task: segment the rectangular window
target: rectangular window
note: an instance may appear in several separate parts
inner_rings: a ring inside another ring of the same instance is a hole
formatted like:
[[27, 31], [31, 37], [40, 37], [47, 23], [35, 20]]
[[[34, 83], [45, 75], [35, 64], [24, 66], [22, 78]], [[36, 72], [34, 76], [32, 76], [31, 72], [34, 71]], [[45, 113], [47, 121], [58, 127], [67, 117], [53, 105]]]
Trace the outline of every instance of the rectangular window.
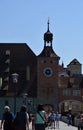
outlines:
[[65, 89], [64, 91], [63, 89], [63, 96], [70, 96], [71, 95], [71, 91], [69, 89]]
[[2, 77], [0, 77], [0, 90], [2, 86]]
[[80, 96], [81, 95], [80, 90], [73, 90], [73, 96]]
[[10, 50], [6, 50], [5, 54], [6, 52], [6, 55], [10, 55]]
[[30, 80], [30, 67], [28, 65], [26, 68], [26, 80]]

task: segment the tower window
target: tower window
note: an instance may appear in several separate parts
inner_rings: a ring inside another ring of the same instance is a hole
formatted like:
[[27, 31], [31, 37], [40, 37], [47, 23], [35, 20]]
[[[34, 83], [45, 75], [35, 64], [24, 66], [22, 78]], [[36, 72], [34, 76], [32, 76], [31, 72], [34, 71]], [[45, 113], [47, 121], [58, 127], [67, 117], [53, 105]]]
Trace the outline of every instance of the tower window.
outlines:
[[55, 62], [52, 60], [49, 62], [52, 64]]
[[40, 61], [43, 63], [44, 63], [48, 62], [45, 60]]
[[55, 64], [57, 62], [53, 60], [50, 61], [51, 64]]
[[50, 55], [50, 51], [48, 49], [46, 52], [46, 56], [49, 57]]
[[46, 60], [44, 60], [44, 63], [46, 63]]

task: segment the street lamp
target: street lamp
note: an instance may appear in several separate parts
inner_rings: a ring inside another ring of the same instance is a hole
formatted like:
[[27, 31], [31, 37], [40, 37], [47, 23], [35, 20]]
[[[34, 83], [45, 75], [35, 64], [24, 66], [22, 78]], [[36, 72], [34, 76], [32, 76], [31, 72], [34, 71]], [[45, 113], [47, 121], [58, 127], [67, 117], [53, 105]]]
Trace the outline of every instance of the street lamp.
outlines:
[[18, 76], [20, 76], [16, 73], [13, 73], [12, 76], [13, 83], [15, 84], [14, 89], [14, 115], [16, 112], [16, 84], [18, 81]]
[[23, 95], [24, 101], [24, 105], [26, 105], [26, 99], [28, 95], [29, 94], [25, 93]]
[[28, 100], [28, 104], [29, 114], [31, 111], [32, 100]]

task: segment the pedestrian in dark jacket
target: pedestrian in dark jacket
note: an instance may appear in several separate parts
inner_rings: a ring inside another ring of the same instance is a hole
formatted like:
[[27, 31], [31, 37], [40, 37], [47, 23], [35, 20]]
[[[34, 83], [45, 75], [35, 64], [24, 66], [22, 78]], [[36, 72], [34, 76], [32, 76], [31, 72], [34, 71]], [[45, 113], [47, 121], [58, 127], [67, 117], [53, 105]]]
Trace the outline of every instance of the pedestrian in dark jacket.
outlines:
[[29, 130], [29, 114], [25, 111], [27, 111], [26, 108], [26, 107], [27, 106], [23, 105], [20, 110], [21, 111], [17, 112], [17, 114], [15, 116], [17, 123], [15, 124], [17, 124], [15, 128], [15, 130], [26, 130], [26, 129], [26, 125], [28, 129], [27, 130]]
[[4, 108], [4, 112], [2, 116], [1, 123], [1, 130], [3, 126], [3, 130], [12, 130], [12, 122], [14, 118], [14, 114], [11, 112], [10, 111], [10, 107], [9, 106], [5, 106]]
[[81, 114], [80, 117], [78, 126], [78, 130], [83, 130], [83, 114]]
[[68, 126], [71, 125], [72, 125], [72, 116], [70, 112], [67, 114], [67, 122]]

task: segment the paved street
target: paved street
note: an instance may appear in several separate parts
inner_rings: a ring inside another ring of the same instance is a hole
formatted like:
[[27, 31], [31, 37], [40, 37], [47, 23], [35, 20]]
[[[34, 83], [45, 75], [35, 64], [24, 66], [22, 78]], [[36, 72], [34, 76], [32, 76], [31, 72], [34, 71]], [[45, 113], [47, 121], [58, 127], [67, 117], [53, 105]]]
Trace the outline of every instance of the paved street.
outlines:
[[[60, 121], [60, 122], [59, 126], [60, 124], [59, 130], [78, 130], [76, 129], [78, 128], [70, 125], [69, 127], [66, 123]], [[58, 130], [57, 128], [54, 129]]]
[[[69, 126], [65, 123], [61, 121], [60, 120], [60, 125], [59, 129], [55, 128], [56, 129], [51, 129], [49, 126], [49, 129], [47, 127], [46, 130], [79, 130], [76, 128], [78, 127], [70, 126], [72, 125]], [[30, 123], [30, 127], [29, 125], [30, 130], [32, 130], [32, 123]]]
[[[77, 127], [76, 127], [69, 125], [69, 126], [65, 123], [61, 121], [60, 120], [60, 125], [59, 129], [55, 128], [55, 129], [48, 128], [50, 129], [46, 128], [46, 130], [78, 130]], [[30, 124], [30, 130], [32, 130], [31, 123]]]

